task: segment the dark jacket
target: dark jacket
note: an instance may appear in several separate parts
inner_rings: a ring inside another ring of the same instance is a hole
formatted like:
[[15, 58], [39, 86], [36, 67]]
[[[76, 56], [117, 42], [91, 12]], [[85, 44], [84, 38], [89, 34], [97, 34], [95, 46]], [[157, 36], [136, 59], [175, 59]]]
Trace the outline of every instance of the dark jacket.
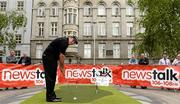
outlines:
[[139, 60], [138, 64], [141, 65], [148, 65], [149, 63], [149, 59], [145, 57], [146, 58], [141, 59], [143, 58], [139, 59]]
[[29, 57], [21, 57], [19, 61], [18, 60], [18, 64], [20, 64], [24, 63], [24, 65], [30, 65], [31, 63], [31, 58]]

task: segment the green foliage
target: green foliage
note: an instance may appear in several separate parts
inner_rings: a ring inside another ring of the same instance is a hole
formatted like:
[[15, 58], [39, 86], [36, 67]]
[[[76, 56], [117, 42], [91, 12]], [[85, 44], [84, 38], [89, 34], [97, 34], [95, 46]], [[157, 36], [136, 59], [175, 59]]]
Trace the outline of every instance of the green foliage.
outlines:
[[9, 49], [14, 49], [16, 46], [15, 33], [16, 29], [24, 26], [25, 28], [26, 22], [26, 18], [24, 14], [14, 11], [10, 12], [6, 12], [4, 15], [4, 13], [0, 13], [0, 42], [1, 46], [5, 47], [7, 44]]
[[145, 52], [149, 54], [151, 58], [152, 57], [160, 57], [163, 52], [166, 51], [170, 57], [175, 57], [175, 55], [179, 52], [180, 52], [180, 9], [180, 0], [139, 0], [138, 3], [140, 10], [145, 12], [145, 15], [141, 18], [140, 23], [145, 29], [146, 27], [145, 33], [140, 33], [136, 35], [138, 39], [142, 39], [142, 41], [138, 41], [136, 47], [138, 50], [138, 52]]
[[9, 18], [11, 21], [12, 27], [14, 31], [16, 27], [17, 28], [22, 26], [25, 26], [26, 22], [25, 24], [26, 18], [23, 14], [17, 14], [17, 13], [13, 11], [10, 15]]
[[0, 14], [0, 30], [5, 27], [7, 27], [8, 23], [8, 16], [4, 14]]

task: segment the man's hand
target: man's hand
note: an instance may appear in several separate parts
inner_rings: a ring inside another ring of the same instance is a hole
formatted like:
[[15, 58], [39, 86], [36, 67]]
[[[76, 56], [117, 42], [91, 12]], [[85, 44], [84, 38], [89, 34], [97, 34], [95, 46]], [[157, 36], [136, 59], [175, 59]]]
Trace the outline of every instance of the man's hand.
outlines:
[[64, 68], [62, 68], [60, 69], [62, 74], [64, 75], [62, 76], [65, 76], [65, 72]]
[[59, 56], [60, 69], [63, 75], [65, 76], [64, 63], [64, 56], [61, 52]]

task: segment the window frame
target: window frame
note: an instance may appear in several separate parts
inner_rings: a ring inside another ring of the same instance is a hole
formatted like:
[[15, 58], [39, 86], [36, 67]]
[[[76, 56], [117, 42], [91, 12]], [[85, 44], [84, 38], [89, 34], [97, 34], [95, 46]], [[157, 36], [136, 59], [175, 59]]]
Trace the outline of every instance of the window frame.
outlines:
[[[92, 45], [89, 43], [85, 43], [84, 46], [84, 58], [92, 58], [92, 54], [91, 56], [92, 52]], [[86, 48], [86, 46], [87, 46], [87, 47]]]
[[0, 11], [6, 11], [7, 7], [7, 1], [0, 1]]
[[[41, 59], [42, 58], [43, 50], [43, 44], [39, 43], [37, 44], [36, 45], [36, 56], [34, 56], [38, 59]], [[38, 48], [38, 46], [41, 46], [41, 48]], [[39, 52], [39, 53], [38, 54], [38, 52]]]
[[[112, 36], [120, 36], [120, 23], [118, 22], [113, 22], [112, 25]], [[117, 24], [118, 24], [118, 26], [114, 26]], [[117, 30], [116, 31], [116, 29], [117, 29]], [[119, 33], [116, 33], [117, 32]]]
[[39, 37], [43, 37], [44, 35], [44, 22], [38, 22], [38, 35]]
[[[120, 54], [121, 52], [120, 47], [120, 43], [114, 43], [113, 46], [113, 58], [120, 58]], [[118, 48], [117, 49], [117, 47], [118, 47]]]
[[[106, 44], [104, 43], [99, 43], [98, 46], [98, 58], [106, 58]], [[101, 46], [102, 44], [102, 48]]]
[[100, 16], [106, 16], [107, 12], [106, 14], [106, 9], [105, 5], [101, 4], [98, 5], [98, 10], [96, 11], [98, 11], [97, 15]]
[[23, 11], [25, 7], [25, 2], [23, 1], [17, 1], [17, 10], [19, 11]]

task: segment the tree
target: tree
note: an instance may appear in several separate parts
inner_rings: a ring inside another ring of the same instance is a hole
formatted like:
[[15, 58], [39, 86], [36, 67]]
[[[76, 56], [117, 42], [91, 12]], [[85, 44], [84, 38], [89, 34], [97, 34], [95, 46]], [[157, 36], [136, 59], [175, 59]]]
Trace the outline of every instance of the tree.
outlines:
[[138, 33], [136, 38], [141, 39], [141, 41], [138, 41], [135, 47], [135, 51], [137, 49], [139, 53], [143, 52], [148, 53], [149, 56], [153, 58], [156, 58], [161, 56], [163, 52], [167, 52], [167, 54], [171, 57], [175, 57], [175, 56], [179, 51], [180, 53], [180, 0], [139, 0], [138, 3], [138, 4], [140, 11], [145, 13], [146, 14], [140, 18], [139, 24], [143, 26], [145, 28], [145, 32], [143, 33]]
[[[3, 45], [4, 49], [6, 46], [7, 45], [9, 49], [14, 49], [16, 47], [15, 32], [17, 29], [26, 25], [26, 18], [24, 14], [22, 13], [17, 12], [15, 11], [11, 11], [13, 12], [0, 13], [0, 43], [2, 47]], [[4, 50], [5, 52], [5, 48]]]

